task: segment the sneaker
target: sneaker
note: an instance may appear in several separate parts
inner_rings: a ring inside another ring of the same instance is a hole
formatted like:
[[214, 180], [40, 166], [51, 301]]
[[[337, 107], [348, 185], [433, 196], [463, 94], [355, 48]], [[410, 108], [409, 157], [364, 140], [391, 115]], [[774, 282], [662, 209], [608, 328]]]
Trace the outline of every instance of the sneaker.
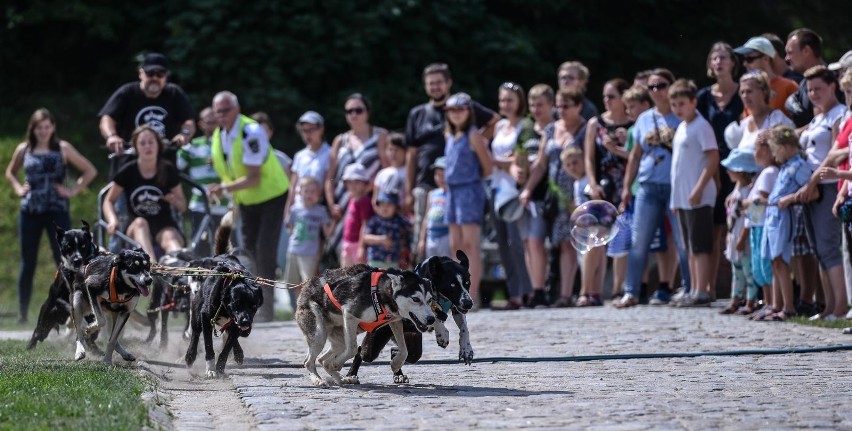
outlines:
[[682, 287], [680, 288], [679, 288], [675, 294], [671, 296], [670, 302], [674, 303], [678, 303], [682, 301], [689, 296], [689, 291]]
[[680, 302], [672, 304], [675, 306], [682, 307], [709, 307], [713, 301], [712, 297], [708, 293], [704, 292], [698, 292], [693, 295], [689, 295], [683, 299]]
[[619, 309], [624, 308], [628, 308], [639, 304], [638, 298], [631, 294], [627, 293], [622, 296], [622, 298], [614, 302], [614, 306]]
[[542, 290], [534, 290], [533, 295], [525, 306], [528, 308], [549, 308], [549, 303], [546, 292]]
[[669, 303], [671, 299], [671, 293], [665, 290], [659, 289], [654, 292], [654, 293], [649, 300], [649, 305], [664, 305]]

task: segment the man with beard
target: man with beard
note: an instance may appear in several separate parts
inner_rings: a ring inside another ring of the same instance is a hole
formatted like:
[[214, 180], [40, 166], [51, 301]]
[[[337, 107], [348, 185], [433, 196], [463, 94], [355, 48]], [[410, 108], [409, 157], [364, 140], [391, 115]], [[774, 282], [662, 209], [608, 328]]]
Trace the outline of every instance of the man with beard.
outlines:
[[[438, 158], [444, 156], [445, 141], [444, 134], [445, 123], [444, 106], [450, 94], [452, 79], [449, 67], [441, 63], [434, 63], [425, 67], [422, 75], [426, 93], [430, 101], [412, 108], [409, 114], [405, 130], [406, 146], [406, 167], [404, 212], [409, 213], [413, 210], [415, 215], [414, 230], [414, 238], [419, 238], [419, 231], [426, 208], [426, 198], [429, 191], [435, 188], [433, 171], [431, 167]], [[498, 114], [474, 101], [472, 107], [476, 126], [485, 137], [490, 139], [494, 126], [500, 118]]]
[[[138, 70], [139, 82], [131, 82], [123, 85], [117, 89], [98, 113], [100, 120], [99, 129], [106, 142], [107, 150], [119, 155], [124, 151], [124, 142], [129, 141], [131, 135], [138, 125], [148, 124], [165, 139], [170, 139], [173, 145], [167, 147], [162, 156], [174, 163], [177, 149], [190, 141], [195, 132], [195, 113], [185, 93], [178, 85], [167, 82], [169, 73], [167, 58], [162, 54], [153, 52], [144, 55], [142, 62]], [[120, 165], [127, 161], [127, 157], [114, 157], [110, 172], [110, 180]]]

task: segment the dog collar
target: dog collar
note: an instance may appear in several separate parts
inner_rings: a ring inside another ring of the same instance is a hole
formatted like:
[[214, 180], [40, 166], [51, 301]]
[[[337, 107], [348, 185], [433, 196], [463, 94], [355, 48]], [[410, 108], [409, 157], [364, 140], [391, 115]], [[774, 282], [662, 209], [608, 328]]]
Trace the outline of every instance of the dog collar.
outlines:
[[439, 294], [438, 302], [441, 308], [441, 309], [445, 314], [449, 312], [453, 305], [453, 303], [447, 298], [443, 295]]
[[124, 299], [120, 299], [116, 291], [115, 280], [117, 271], [117, 267], [113, 266], [110, 274], [109, 285], [109, 299], [98, 297], [101, 302], [107, 301], [111, 303], [123, 303], [127, 302], [132, 299], [133, 295], [129, 295]]
[[[384, 306], [379, 302], [378, 281], [384, 271], [375, 271], [371, 273], [371, 298], [373, 307], [376, 314], [376, 321], [372, 322], [361, 322], [358, 326], [363, 330], [367, 332], [372, 332], [381, 327], [389, 323], [393, 318], [392, 314], [385, 311]], [[323, 287], [329, 299], [335, 306], [338, 310], [342, 310], [342, 305], [334, 296], [331, 290], [330, 285], [326, 282]]]

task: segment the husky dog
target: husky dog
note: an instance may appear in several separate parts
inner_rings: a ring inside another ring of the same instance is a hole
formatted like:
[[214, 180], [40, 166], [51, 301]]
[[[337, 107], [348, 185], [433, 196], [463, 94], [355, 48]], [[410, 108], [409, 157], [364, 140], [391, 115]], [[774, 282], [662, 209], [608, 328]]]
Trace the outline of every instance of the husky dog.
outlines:
[[[169, 312], [179, 313], [180, 312], [187, 313], [186, 331], [189, 326], [188, 314], [190, 306], [189, 280], [187, 275], [159, 275], [154, 277], [153, 287], [151, 293], [151, 300], [147, 314], [150, 327], [146, 342], [151, 342], [155, 337], [157, 332], [156, 323], [158, 316], [160, 317], [160, 349], [166, 348], [168, 343], [168, 333], [167, 328]], [[163, 255], [158, 262], [161, 266], [176, 267], [186, 267], [195, 257], [190, 250], [185, 249], [170, 252]]]
[[[230, 224], [222, 224], [217, 230], [215, 240], [215, 249], [216, 257], [196, 259], [189, 262], [189, 267], [208, 269], [217, 274], [228, 273], [228, 276], [200, 274], [188, 277], [191, 295], [190, 316], [190, 341], [185, 357], [188, 368], [192, 366], [196, 358], [199, 338], [203, 335], [204, 340], [207, 377], [214, 378], [224, 374], [226, 364], [229, 354], [233, 349], [235, 362], [242, 365], [244, 357], [243, 351], [239, 343], [239, 337], [247, 337], [251, 331], [255, 314], [263, 302], [262, 290], [247, 269], [236, 256], [226, 253], [231, 229]], [[223, 348], [214, 364], [215, 354], [212, 338], [215, 325], [220, 325], [224, 340]]]
[[[474, 305], [469, 293], [470, 281], [468, 257], [459, 249], [456, 255], [458, 262], [447, 256], [432, 256], [415, 267], [414, 271], [421, 277], [430, 281], [434, 298], [436, 320], [434, 326], [437, 344], [444, 349], [449, 345], [449, 332], [444, 323], [448, 317], [447, 313], [451, 312], [459, 330], [459, 359], [467, 365], [471, 364], [474, 354], [471, 344], [465, 315]], [[362, 361], [371, 362], [376, 359], [392, 336], [391, 330], [385, 326], [365, 335], [358, 353], [355, 357], [346, 378], [357, 381], [357, 375]], [[413, 364], [420, 359], [422, 352], [422, 333], [418, 331], [408, 322], [404, 322], [405, 343], [409, 351], [405, 362]], [[392, 358], [399, 354], [394, 347], [391, 351]], [[401, 369], [397, 375], [403, 375]]]
[[[149, 256], [139, 248], [132, 250], [124, 250], [114, 255], [97, 256], [76, 276], [72, 298], [72, 305], [77, 335], [75, 360], [79, 360], [85, 358], [86, 352], [83, 342], [86, 336], [101, 327], [109, 337], [103, 359], [104, 363], [111, 364], [113, 351], [117, 351], [125, 361], [135, 361], [135, 356], [126, 351], [119, 341], [121, 333], [140, 296], [148, 296], [153, 279], [150, 273], [151, 265]], [[94, 319], [91, 323], [86, 318], [89, 311], [94, 311]]]
[[[395, 375], [395, 382], [402, 383], [408, 380], [399, 372], [407, 355], [406, 344], [403, 337], [402, 319], [409, 319], [418, 331], [425, 332], [436, 321], [429, 304], [431, 294], [426, 282], [413, 271], [381, 270], [360, 264], [346, 268], [328, 271], [324, 277], [315, 277], [305, 284], [297, 301], [295, 318], [307, 341], [309, 350], [304, 364], [313, 383], [319, 387], [327, 384], [318, 374], [316, 368], [317, 359], [336, 384], [358, 383], [357, 379], [344, 378], [340, 374], [343, 364], [357, 353], [357, 332], [362, 331], [371, 331], [383, 325], [388, 325], [400, 350], [398, 355], [391, 360], [391, 367]], [[320, 356], [327, 339], [331, 346]]]
[[[70, 300], [74, 278], [84, 265], [100, 254], [90, 230], [89, 224], [82, 220], [82, 229], [65, 230], [57, 226], [55, 228], [55, 235], [60, 248], [61, 258], [60, 266], [49, 289], [48, 296], [41, 307], [37, 323], [32, 336], [26, 348], [31, 350], [37, 343], [46, 339], [52, 329], [58, 330], [60, 326], [66, 324], [71, 315], [71, 309]], [[86, 341], [88, 349], [99, 352], [91, 337], [87, 337]]]

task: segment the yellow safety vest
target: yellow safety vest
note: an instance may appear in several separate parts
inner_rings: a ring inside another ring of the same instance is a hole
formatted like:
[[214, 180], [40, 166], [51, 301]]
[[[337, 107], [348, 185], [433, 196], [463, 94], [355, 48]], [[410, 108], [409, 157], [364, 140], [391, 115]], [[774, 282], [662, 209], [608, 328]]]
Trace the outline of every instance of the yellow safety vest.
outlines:
[[[234, 200], [240, 205], [254, 205], [268, 201], [287, 192], [289, 188], [289, 180], [270, 146], [266, 158], [261, 166], [260, 179], [259, 184], [252, 188], [233, 191]], [[211, 153], [214, 169], [222, 180], [226, 183], [230, 183], [239, 178], [247, 175], [248, 168], [242, 163], [244, 130], [246, 124], [257, 123], [249, 117], [240, 114], [238, 125], [239, 130], [232, 146], [230, 157], [226, 162], [221, 139], [221, 128], [217, 128], [213, 135]]]

